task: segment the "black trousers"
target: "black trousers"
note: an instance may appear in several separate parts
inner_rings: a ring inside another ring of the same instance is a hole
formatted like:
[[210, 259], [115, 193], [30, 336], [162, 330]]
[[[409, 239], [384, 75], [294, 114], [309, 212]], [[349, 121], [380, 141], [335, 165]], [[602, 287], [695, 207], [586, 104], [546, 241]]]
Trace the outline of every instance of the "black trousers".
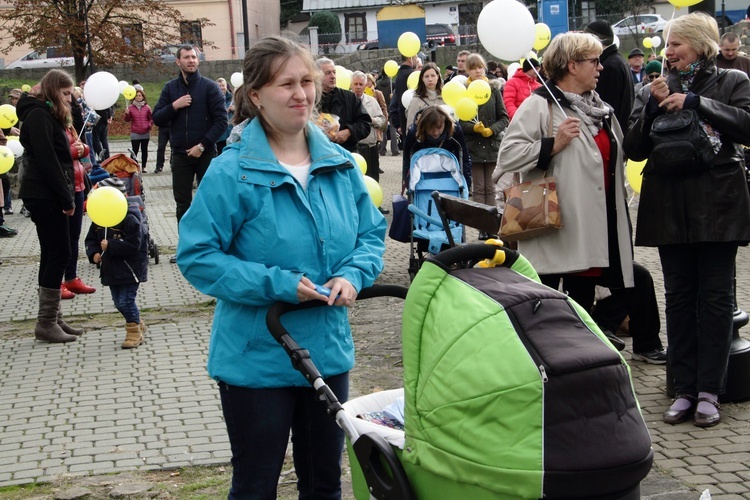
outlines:
[[653, 279], [648, 269], [634, 261], [634, 288], [610, 288], [611, 296], [597, 301], [591, 317], [603, 329], [616, 333], [626, 316], [630, 316], [629, 327], [633, 342], [633, 352], [640, 353], [649, 352], [663, 347], [659, 335], [661, 326]]
[[730, 242], [667, 245], [658, 247], [664, 276], [669, 363], [672, 369], [676, 394], [696, 395], [700, 392], [723, 394], [725, 387], [733, 323], [734, 297], [733, 282], [735, 261], [738, 245]]
[[69, 224], [71, 218], [63, 213], [61, 205], [51, 200], [23, 198], [24, 205], [31, 214], [31, 218], [35, 225], [40, 245], [40, 265], [38, 279], [39, 286], [45, 288], [59, 289], [62, 282], [64, 272], [71, 256]]
[[173, 193], [176, 204], [176, 215], [178, 223], [189, 208], [192, 202], [193, 194], [193, 184], [195, 180], [199, 185], [211, 161], [216, 156], [216, 152], [207, 150], [198, 158], [189, 157], [183, 153], [178, 153], [173, 150], [171, 157], [171, 165], [173, 188]]
[[161, 126], [163, 127], [158, 127], [158, 138], [156, 158], [156, 165], [155, 167], [160, 169], [163, 168], [165, 161], [165, 154], [167, 145], [170, 141], [171, 135], [171, 127], [165, 127]]
[[379, 153], [377, 144], [371, 146], [362, 144], [358, 144], [357, 147], [358, 153], [365, 158], [367, 165], [366, 175], [379, 182]]

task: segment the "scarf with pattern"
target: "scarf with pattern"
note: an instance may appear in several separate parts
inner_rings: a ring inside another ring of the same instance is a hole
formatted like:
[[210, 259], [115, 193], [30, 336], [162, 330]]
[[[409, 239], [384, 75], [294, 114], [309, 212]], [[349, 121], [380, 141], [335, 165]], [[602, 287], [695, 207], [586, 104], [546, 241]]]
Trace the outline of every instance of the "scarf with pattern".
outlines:
[[[682, 92], [687, 93], [689, 90], [694, 80], [695, 76], [703, 67], [703, 60], [697, 60], [689, 65], [686, 69], [678, 71], [680, 82]], [[698, 114], [698, 120], [699, 124], [708, 137], [713, 149], [716, 154], [722, 147], [720, 133], [713, 128], [704, 117]]]
[[603, 127], [604, 118], [613, 113], [613, 108], [602, 100], [596, 92], [592, 90], [583, 94], [579, 94], [563, 91], [560, 89], [563, 93], [565, 97], [570, 103], [571, 107], [578, 115], [588, 129], [592, 136], [596, 136]]

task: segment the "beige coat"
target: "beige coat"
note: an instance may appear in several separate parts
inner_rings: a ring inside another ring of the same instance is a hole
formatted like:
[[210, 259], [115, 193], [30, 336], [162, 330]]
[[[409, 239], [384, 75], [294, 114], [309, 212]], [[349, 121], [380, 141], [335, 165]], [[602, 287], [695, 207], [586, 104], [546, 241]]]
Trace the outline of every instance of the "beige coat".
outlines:
[[407, 129], [413, 125], [416, 119], [417, 113], [429, 106], [443, 105], [444, 101], [440, 95], [436, 95], [434, 99], [428, 96], [423, 98], [416, 95], [414, 95], [407, 110]]
[[367, 137], [359, 141], [359, 144], [373, 146], [377, 144], [378, 138], [377, 130], [382, 130], [387, 124], [386, 118], [383, 113], [380, 106], [375, 98], [364, 93], [361, 98], [362, 102], [364, 108], [371, 118], [372, 124], [370, 132]]
[[[551, 157], [547, 174], [555, 177], [564, 227], [550, 234], [519, 242], [519, 250], [528, 258], [539, 274], [552, 274], [578, 272], [594, 267], [609, 268], [606, 202], [601, 154], [591, 134], [586, 127], [581, 127], [582, 135], [574, 140], [561, 152]], [[502, 141], [493, 178], [496, 182], [503, 172], [521, 172], [523, 181], [545, 176], [545, 171], [535, 168], [541, 154], [549, 156], [552, 144], [550, 138], [554, 136], [560, 123], [565, 119], [557, 105], [550, 107], [547, 99], [533, 93], [519, 108]], [[618, 244], [621, 259], [623, 280], [626, 287], [633, 287], [632, 246], [625, 187], [622, 148], [622, 133], [617, 120], [609, 120], [617, 145], [611, 153], [617, 156], [611, 164], [615, 166], [615, 196]], [[550, 108], [552, 112], [552, 133], [547, 132]], [[577, 116], [572, 109], [564, 107], [566, 115]]]

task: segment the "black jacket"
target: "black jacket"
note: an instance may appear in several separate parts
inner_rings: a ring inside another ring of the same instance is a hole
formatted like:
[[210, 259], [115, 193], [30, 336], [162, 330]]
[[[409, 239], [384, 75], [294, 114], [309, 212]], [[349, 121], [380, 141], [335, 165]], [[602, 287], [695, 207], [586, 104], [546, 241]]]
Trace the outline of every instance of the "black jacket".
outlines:
[[[215, 143], [227, 129], [227, 115], [224, 97], [215, 81], [202, 77], [197, 70], [194, 74], [189, 74], [186, 82], [181, 73], [178, 77], [167, 82], [153, 111], [152, 116], [154, 123], [158, 126], [171, 126], [171, 135], [170, 142], [173, 153], [186, 154], [187, 150], [200, 143], [209, 151], [216, 151]], [[192, 97], [192, 102], [190, 106], [176, 110], [172, 107], [172, 103], [182, 96], [190, 93]]]
[[[718, 79], [713, 79], [718, 69], [712, 64], [696, 76], [691, 87], [699, 97], [699, 103], [695, 109], [720, 135], [722, 146], [712, 163], [698, 173], [682, 175], [660, 175], [646, 172], [642, 182], [636, 230], [636, 245], [645, 246], [705, 242], [736, 242], [746, 245], [750, 240], [750, 199], [742, 161], [744, 157], [741, 146], [750, 136], [750, 78], [740, 71], [724, 70]], [[649, 134], [654, 118], [665, 111], [652, 103], [648, 86], [641, 89], [631, 117], [632, 124], [623, 143], [628, 158], [640, 161], [648, 158], [653, 147]], [[682, 92], [677, 71], [670, 71], [668, 81], [671, 92]]]
[[[106, 286], [133, 284], [147, 281], [148, 263], [148, 235], [136, 207], [129, 207], [125, 219], [119, 224], [110, 228], [104, 228], [92, 223], [85, 240], [86, 253], [90, 261], [93, 262], [93, 257], [97, 252], [103, 255], [100, 271], [102, 284]], [[107, 251], [102, 254], [101, 244], [102, 239], [108, 239]]]
[[605, 49], [600, 57], [603, 68], [600, 74], [596, 90], [601, 99], [612, 106], [623, 133], [627, 131], [629, 117], [633, 108], [634, 90], [630, 68], [626, 60], [618, 51], [616, 45], [611, 45]]
[[24, 148], [24, 173], [21, 179], [19, 195], [22, 199], [42, 199], [58, 204], [61, 210], [69, 210], [74, 208], [74, 169], [68, 139], [63, 126], [53, 117], [50, 107], [45, 102], [24, 93], [17, 105], [18, 118], [23, 122], [20, 134], [20, 141]]
[[404, 136], [407, 132], [406, 120], [407, 122], [406, 111], [402, 101], [402, 95], [407, 89], [408, 77], [413, 71], [413, 67], [407, 64], [402, 64], [399, 69], [395, 77], [392, 96], [389, 105], [389, 120], [392, 126], [397, 128], [401, 128], [401, 132]]
[[351, 133], [350, 138], [341, 146], [351, 152], [356, 152], [357, 143], [369, 135], [371, 127], [371, 118], [358, 98], [352, 92], [336, 87], [332, 91], [323, 93], [320, 104], [320, 108], [322, 112], [335, 114], [339, 117], [340, 129], [348, 129]]

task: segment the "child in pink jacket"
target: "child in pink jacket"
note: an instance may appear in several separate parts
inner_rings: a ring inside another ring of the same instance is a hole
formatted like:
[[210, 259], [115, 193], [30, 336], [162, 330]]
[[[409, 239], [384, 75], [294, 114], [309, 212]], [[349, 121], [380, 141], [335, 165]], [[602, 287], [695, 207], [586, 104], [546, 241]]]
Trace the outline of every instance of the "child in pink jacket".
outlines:
[[133, 151], [137, 154], [142, 147], [142, 158], [141, 165], [143, 174], [147, 172], [146, 168], [148, 156], [148, 145], [150, 138], [150, 132], [153, 125], [152, 112], [146, 101], [146, 95], [144, 90], [137, 90], [134, 98], [124, 114], [124, 120], [131, 123], [131, 142]]

